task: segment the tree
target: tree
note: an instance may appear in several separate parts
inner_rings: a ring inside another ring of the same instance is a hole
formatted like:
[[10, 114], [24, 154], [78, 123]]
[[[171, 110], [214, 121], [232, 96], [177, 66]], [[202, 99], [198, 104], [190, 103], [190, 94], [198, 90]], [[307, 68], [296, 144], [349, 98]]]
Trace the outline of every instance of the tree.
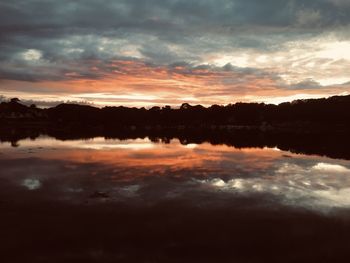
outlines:
[[17, 98], [13, 98], [9, 101], [12, 103], [18, 103], [20, 100]]
[[183, 103], [180, 108], [181, 109], [185, 110], [191, 108], [191, 105], [188, 103]]

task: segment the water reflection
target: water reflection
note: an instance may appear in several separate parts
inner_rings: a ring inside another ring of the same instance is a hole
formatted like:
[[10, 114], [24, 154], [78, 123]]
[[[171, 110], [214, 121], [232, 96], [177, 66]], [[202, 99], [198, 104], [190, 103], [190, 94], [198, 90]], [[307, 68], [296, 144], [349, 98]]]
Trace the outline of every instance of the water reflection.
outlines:
[[233, 205], [242, 206], [242, 198], [252, 201], [246, 209], [263, 206], [273, 208], [286, 206], [301, 207], [322, 212], [327, 212], [335, 208], [350, 208], [350, 162], [315, 156], [297, 155], [274, 148], [253, 148], [239, 149], [222, 145], [213, 146], [207, 143], [183, 145], [176, 139], [166, 144], [152, 142], [148, 139], [126, 140], [108, 140], [97, 138], [88, 140], [60, 141], [45, 137], [41, 137], [36, 140], [23, 140], [16, 149], [5, 143], [0, 145], [0, 164], [2, 168], [0, 175], [2, 193], [12, 200], [27, 198], [36, 198], [42, 200], [59, 200], [74, 203], [97, 202], [125, 202], [129, 204], [153, 204], [166, 200], [183, 200], [194, 206], [214, 206]]
[[29, 190], [35, 190], [40, 188], [41, 184], [41, 182], [39, 180], [35, 179], [24, 179], [22, 185], [24, 186]]

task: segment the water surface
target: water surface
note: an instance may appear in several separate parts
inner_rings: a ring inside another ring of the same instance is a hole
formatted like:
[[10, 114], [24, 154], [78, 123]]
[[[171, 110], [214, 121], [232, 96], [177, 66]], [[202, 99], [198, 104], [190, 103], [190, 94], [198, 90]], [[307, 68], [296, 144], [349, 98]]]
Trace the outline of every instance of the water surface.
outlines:
[[[350, 162], [314, 156], [299, 155], [281, 151], [276, 148], [248, 148], [238, 149], [224, 145], [196, 144], [181, 145], [177, 139], [167, 143], [155, 143], [148, 139], [126, 140], [107, 140], [100, 138], [78, 141], [60, 141], [47, 137], [40, 137], [39, 139], [21, 141], [19, 147], [12, 147], [6, 143], [1, 144], [1, 179], [7, 188], [1, 190], [12, 199], [22, 194], [28, 197], [34, 196], [44, 199], [52, 199], [77, 203], [86, 201], [88, 197], [96, 192], [105, 193], [109, 202], [140, 202], [153, 203], [167, 199], [186, 198], [188, 202], [194, 205], [203, 205], [209, 203], [213, 205], [221, 205], [223, 200], [231, 202], [238, 197], [250, 198], [258, 195], [269, 198], [268, 202], [278, 205], [303, 207], [323, 212], [336, 208], [350, 208]], [[261, 204], [266, 205], [265, 199]]]
[[[266, 258], [270, 261], [279, 260], [286, 254], [290, 253], [300, 260], [322, 256], [333, 260], [343, 258], [349, 247], [346, 241], [349, 236], [350, 200], [350, 161], [310, 155], [295, 154], [274, 148], [236, 148], [223, 145], [212, 145], [208, 143], [183, 145], [176, 139], [166, 143], [152, 141], [147, 138], [132, 140], [109, 140], [102, 138], [83, 140], [61, 141], [42, 136], [34, 140], [21, 140], [16, 148], [7, 143], [0, 144], [0, 205], [3, 211], [4, 222], [9, 226], [2, 240], [7, 256], [15, 262], [15, 251], [26, 249], [33, 259], [45, 262], [52, 259], [99, 262], [104, 261], [129, 260], [162, 262], [175, 259], [192, 262], [197, 260], [219, 262], [233, 259], [245, 262]], [[314, 243], [309, 249], [327, 248], [327, 255], [310, 253], [303, 250], [304, 243], [309, 243], [312, 239]], [[280, 247], [279, 253], [268, 253], [268, 243]], [[67, 239], [80, 243], [78, 250], [68, 244]], [[237, 253], [227, 254], [222, 251], [231, 248], [236, 245]], [[33, 248], [33, 235], [37, 243]], [[41, 246], [47, 246], [44, 253]], [[257, 252], [250, 255], [249, 250]]]

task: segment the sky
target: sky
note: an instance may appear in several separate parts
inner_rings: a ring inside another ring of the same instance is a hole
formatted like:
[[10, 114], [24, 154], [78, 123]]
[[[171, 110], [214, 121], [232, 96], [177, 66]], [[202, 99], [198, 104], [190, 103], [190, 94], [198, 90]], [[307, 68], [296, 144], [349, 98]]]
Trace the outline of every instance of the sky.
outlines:
[[234, 103], [238, 101], [276, 103], [298, 99], [314, 98], [350, 94], [350, 0], [141, 0], [86, 0], [82, 1], [54, 0], [0, 0], [0, 100], [13, 97], [36, 103], [41, 106], [52, 106], [66, 101], [90, 103], [97, 106], [118, 105], [145, 107], [160, 105], [178, 106], [184, 103], [208, 105]]

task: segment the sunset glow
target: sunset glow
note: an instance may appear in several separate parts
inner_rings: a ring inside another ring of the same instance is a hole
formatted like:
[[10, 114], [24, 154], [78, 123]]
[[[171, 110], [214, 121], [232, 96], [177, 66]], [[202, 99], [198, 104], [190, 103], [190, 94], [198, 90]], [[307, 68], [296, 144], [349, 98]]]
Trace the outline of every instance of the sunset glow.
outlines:
[[69, 101], [89, 103], [99, 106], [114, 105], [149, 107], [156, 105], [170, 105], [176, 107], [185, 102], [205, 105], [234, 103], [238, 101], [276, 103], [298, 99], [325, 97], [350, 93], [350, 53], [349, 18], [345, 14], [350, 11], [350, 5], [345, 1], [326, 0], [308, 1], [271, 1], [267, 4], [261, 1], [222, 0], [188, 1], [173, 0], [163, 1], [100, 1], [73, 2], [69, 1], [17, 1], [0, 1], [0, 89], [1, 101], [14, 96], [46, 107]]

